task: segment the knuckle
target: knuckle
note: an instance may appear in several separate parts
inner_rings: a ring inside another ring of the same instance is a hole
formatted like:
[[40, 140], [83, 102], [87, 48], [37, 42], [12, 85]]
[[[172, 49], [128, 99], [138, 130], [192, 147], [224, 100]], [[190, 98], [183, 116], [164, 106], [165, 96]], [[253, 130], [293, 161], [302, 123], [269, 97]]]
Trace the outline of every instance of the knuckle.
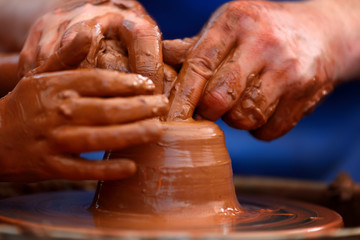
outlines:
[[290, 57], [282, 62], [281, 64], [284, 71], [289, 79], [296, 79], [303, 78], [304, 73], [302, 69], [301, 64], [299, 59], [295, 57]]
[[226, 121], [231, 127], [247, 130], [251, 130], [256, 129], [260, 127], [266, 123], [267, 119], [267, 118], [264, 114], [259, 106], [257, 106], [255, 102], [251, 99], [244, 99], [240, 101], [239, 101], [237, 105], [226, 115]]
[[206, 93], [205, 94], [203, 100], [202, 99], [201, 103], [209, 108], [217, 109], [220, 108], [226, 108], [229, 103], [229, 99], [228, 96], [219, 90], [217, 89]]
[[71, 104], [67, 103], [63, 103], [58, 106], [58, 112], [59, 112], [61, 116], [63, 116], [68, 119], [72, 118], [73, 112], [73, 108], [72, 110]]
[[215, 67], [214, 63], [208, 57], [204, 56], [196, 56], [198, 57], [194, 57], [187, 60], [188, 65], [189, 65], [191, 70], [198, 75], [206, 79], [208, 79], [213, 75], [213, 71]]
[[229, 2], [224, 5], [224, 7], [226, 10], [227, 20], [232, 23], [237, 23], [237, 24], [241, 23], [243, 24], [252, 22], [253, 23], [258, 21], [260, 17], [263, 17], [266, 12], [265, 10], [264, 12], [264, 4], [256, 2], [257, 1], [232, 1], [234, 2]]
[[276, 33], [269, 27], [266, 29], [262, 30], [262, 31], [258, 36], [257, 45], [261, 47], [263, 49], [267, 49], [278, 54], [285, 54], [287, 50], [287, 44], [284, 44], [284, 40], [283, 39], [280, 35]]

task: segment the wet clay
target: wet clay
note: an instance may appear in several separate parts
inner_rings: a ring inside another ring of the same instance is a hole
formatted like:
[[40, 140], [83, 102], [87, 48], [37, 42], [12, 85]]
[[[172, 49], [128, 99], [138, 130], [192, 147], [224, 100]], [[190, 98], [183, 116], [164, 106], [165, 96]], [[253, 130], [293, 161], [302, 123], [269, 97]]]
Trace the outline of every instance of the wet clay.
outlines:
[[212, 218], [200, 219], [195, 217], [189, 218], [170, 217], [159, 215], [150, 215], [124, 214], [113, 212], [88, 211], [94, 192], [76, 191], [61, 191], [57, 192], [30, 195], [0, 200], [0, 221], [23, 226], [35, 232], [48, 232], [53, 236], [57, 231], [61, 231], [61, 235], [68, 236], [63, 233], [75, 233], [77, 237], [81, 234], [85, 233], [91, 236], [98, 235], [108, 235], [120, 237], [124, 236], [163, 237], [184, 235], [188, 236], [200, 236], [225, 237], [236, 237], [236, 239], [275, 239], [294, 236], [301, 239], [317, 236], [325, 236], [342, 226], [342, 219], [340, 215], [326, 208], [306, 203], [281, 199], [246, 197], [242, 196], [238, 198], [245, 212], [236, 217], [227, 218], [227, 222], [215, 223]]
[[[136, 146], [120, 151], [108, 153], [105, 162], [115, 158], [130, 158], [137, 164], [137, 173], [132, 177], [118, 181], [105, 181], [99, 183], [97, 191], [92, 207], [92, 212], [105, 213], [116, 213], [128, 215], [152, 216], [167, 219], [172, 219], [172, 223], [178, 218], [194, 223], [203, 224], [207, 222], [218, 223], [225, 222], [232, 218], [241, 215], [243, 211], [236, 198], [233, 184], [231, 164], [225, 145], [223, 132], [214, 122], [189, 120], [185, 122], [163, 122], [164, 134], [157, 143]], [[165, 225], [167, 221], [157, 223]]]

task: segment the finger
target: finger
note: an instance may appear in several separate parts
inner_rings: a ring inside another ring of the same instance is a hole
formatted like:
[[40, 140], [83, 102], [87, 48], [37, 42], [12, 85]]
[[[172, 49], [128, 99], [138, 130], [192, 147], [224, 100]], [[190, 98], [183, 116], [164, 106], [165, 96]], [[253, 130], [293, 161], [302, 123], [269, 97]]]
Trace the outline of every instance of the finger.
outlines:
[[194, 36], [196, 37], [189, 38], [170, 40], [164, 40], [163, 43], [163, 54], [164, 62], [172, 66], [177, 66], [183, 63], [188, 53], [192, 48], [199, 38], [198, 36]]
[[177, 76], [177, 72], [170, 66], [166, 64], [164, 64], [164, 94], [168, 97], [170, 96], [170, 92], [176, 80]]
[[235, 36], [229, 34], [224, 26], [222, 21], [213, 21], [208, 24], [208, 28], [204, 30], [198, 41], [193, 48], [187, 57], [183, 65], [171, 94], [170, 100], [171, 106], [169, 112], [168, 120], [174, 120], [178, 119], [182, 120], [187, 119], [192, 117], [194, 110], [200, 99], [200, 97], [207, 82], [224, 59], [233, 47], [235, 43]]
[[34, 76], [33, 78], [39, 79], [45, 82], [49, 86], [53, 86], [52, 90], [57, 93], [61, 93], [61, 90], [66, 90], [70, 89], [76, 91], [83, 96], [96, 96], [100, 97], [111, 96], [128, 96], [150, 94], [154, 91], [154, 85], [150, 79], [137, 74], [131, 74], [99, 69], [78, 69], [52, 73], [47, 73]]
[[113, 33], [115, 28], [118, 30], [118, 37], [122, 40], [124, 40], [127, 47], [129, 58], [129, 65], [132, 72], [141, 74], [141, 75], [149, 77], [154, 83], [156, 87], [155, 89], [155, 93], [162, 93], [163, 89], [163, 68], [161, 40], [161, 34], [159, 28], [149, 17], [145, 16], [141, 18], [136, 14], [131, 12], [127, 12], [126, 18], [117, 14], [109, 14], [96, 20], [101, 25], [103, 34], [106, 36]]
[[116, 149], [120, 149], [131, 146], [152, 142], [157, 140], [160, 138], [162, 131], [162, 126], [158, 120], [147, 120], [129, 124], [112, 126], [92, 127], [81, 127], [71, 126], [58, 128], [51, 133], [51, 137], [55, 146], [60, 150], [70, 152], [77, 153], [94, 151]]
[[287, 81], [279, 81], [281, 78], [281, 74], [271, 71], [263, 70], [262, 74], [250, 74], [248, 77], [246, 88], [241, 95], [238, 101], [233, 107], [223, 118], [227, 124], [235, 128], [247, 130], [257, 129], [266, 123], [271, 115], [273, 114], [277, 106], [283, 90], [282, 84]]
[[88, 53], [91, 43], [91, 36], [89, 32], [84, 29], [76, 35], [73, 40], [59, 49], [53, 54], [42, 64], [38, 67], [34, 69], [27, 74], [28, 76], [46, 72], [52, 72], [56, 71], [69, 69], [76, 68], [85, 57]]
[[31, 28], [29, 33], [29, 37], [27, 38], [22, 50], [20, 54], [19, 63], [18, 73], [19, 79], [21, 78], [28, 72], [36, 67], [36, 60], [38, 49], [38, 45], [40, 41], [42, 33], [43, 25], [44, 24], [42, 20], [37, 20]]
[[142, 75], [150, 78], [154, 83], [156, 87], [155, 93], [163, 93], [163, 59], [161, 41], [161, 34], [159, 29], [157, 26], [146, 21], [138, 21], [135, 28], [131, 32], [131, 41], [127, 43], [128, 45], [129, 65], [132, 72], [138, 73]]
[[90, 98], [80, 98], [70, 99], [70, 101], [66, 101], [59, 106], [59, 110], [66, 118], [70, 120], [72, 124], [76, 124], [97, 125], [126, 123], [153, 117], [164, 115], [168, 109], [168, 101], [166, 96], [162, 95], [157, 95], [153, 96], [142, 96], [126, 98], [114, 98], [110, 99]]
[[[265, 125], [255, 130], [251, 131], [251, 134], [255, 137], [259, 139], [269, 141], [279, 137], [283, 135], [295, 126], [300, 119], [299, 110], [299, 106], [295, 106], [299, 104], [299, 103], [293, 101], [291, 97], [283, 97], [280, 101], [275, 112]], [[290, 109], [295, 107], [296, 111]]]
[[58, 178], [70, 180], [116, 180], [126, 178], [132, 176], [136, 171], [136, 165], [133, 161], [122, 159], [123, 160], [100, 161], [91, 161], [80, 158], [75, 158], [63, 156], [56, 156], [51, 158], [50, 160], [48, 172], [50, 175], [45, 178], [50, 179], [54, 179]]
[[265, 63], [263, 59], [259, 57], [254, 59], [256, 52], [253, 51], [245, 44], [230, 53], [224, 62], [209, 81], [200, 100], [198, 105], [197, 114], [206, 119], [214, 121], [221, 117], [233, 107], [239, 99], [246, 86], [248, 76], [255, 72], [258, 73], [262, 70]]
[[[300, 121], [302, 117], [312, 112], [312, 111], [319, 101], [330, 92], [332, 91], [333, 87], [332, 83], [327, 83], [320, 87], [313, 87], [304, 91], [300, 92], [289, 92], [280, 99], [277, 109], [264, 126], [251, 132], [253, 136], [259, 139], [269, 141], [279, 137], [285, 134], [293, 128]], [[305, 92], [305, 96], [303, 95]]]

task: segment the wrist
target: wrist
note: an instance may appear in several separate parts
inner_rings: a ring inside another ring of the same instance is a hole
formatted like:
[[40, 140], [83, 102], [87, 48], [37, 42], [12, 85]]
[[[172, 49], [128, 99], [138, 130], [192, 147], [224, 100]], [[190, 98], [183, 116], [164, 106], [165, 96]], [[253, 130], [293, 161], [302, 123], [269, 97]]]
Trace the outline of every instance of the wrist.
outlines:
[[319, 13], [323, 16], [326, 21], [320, 26], [323, 30], [322, 32], [324, 36], [324, 43], [329, 50], [329, 55], [327, 57], [334, 65], [334, 73], [333, 78], [336, 83], [340, 83], [351, 79], [360, 76], [360, 1], [356, 0], [312, 0], [307, 3], [312, 7], [316, 8]]

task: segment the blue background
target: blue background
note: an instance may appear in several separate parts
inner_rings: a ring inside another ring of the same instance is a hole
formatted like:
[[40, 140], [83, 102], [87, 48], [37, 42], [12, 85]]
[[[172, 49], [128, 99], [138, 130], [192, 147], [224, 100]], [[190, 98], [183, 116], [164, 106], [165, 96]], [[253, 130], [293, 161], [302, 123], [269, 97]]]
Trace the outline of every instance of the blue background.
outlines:
[[[245, 131], [232, 129], [219, 120], [218, 123], [225, 133], [226, 142], [232, 161], [235, 174], [275, 176], [317, 180], [332, 180], [339, 171], [343, 170], [349, 173], [356, 181], [360, 181], [360, 103], [359, 98], [360, 82], [354, 82], [338, 87], [315, 111], [312, 115], [303, 119], [292, 131], [285, 136], [269, 143], [256, 140]], [[163, 0], [147, 1], [141, 1], [150, 14], [158, 23], [165, 39], [169, 39], [189, 37], [198, 33], [213, 11], [225, 1], [215, 0], [198, 0], [194, 1], [182, 0]], [[101, 158], [102, 153], [90, 155], [90, 158]]]

